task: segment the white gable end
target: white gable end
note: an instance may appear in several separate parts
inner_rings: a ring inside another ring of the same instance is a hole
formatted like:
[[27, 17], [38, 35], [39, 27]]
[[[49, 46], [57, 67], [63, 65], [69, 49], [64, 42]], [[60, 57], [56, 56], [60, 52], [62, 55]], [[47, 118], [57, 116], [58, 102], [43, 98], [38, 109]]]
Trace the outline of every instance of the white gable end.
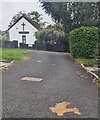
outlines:
[[35, 36], [34, 35], [34, 34], [37, 30], [33, 25], [24, 18], [21, 19], [13, 26], [9, 29], [9, 33], [10, 41], [16, 40], [17, 42], [18, 40], [18, 47], [20, 43], [23, 43], [23, 41], [27, 44], [34, 44], [34, 43], [36, 40]]

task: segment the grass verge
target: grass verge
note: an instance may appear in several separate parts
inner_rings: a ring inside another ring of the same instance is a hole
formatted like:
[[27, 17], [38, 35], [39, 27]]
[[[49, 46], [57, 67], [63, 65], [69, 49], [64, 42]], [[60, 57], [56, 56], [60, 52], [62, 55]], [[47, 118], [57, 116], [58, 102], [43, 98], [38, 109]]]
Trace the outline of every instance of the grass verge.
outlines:
[[[83, 64], [86, 66], [90, 66], [90, 67], [94, 66], [95, 62], [94, 63], [94, 59], [81, 58], [75, 58], [75, 59], [78, 63]], [[95, 77], [95, 81], [97, 84], [99, 88], [100, 86], [100, 77], [96, 78]], [[98, 76], [96, 73], [95, 74]]]
[[0, 59], [9, 60], [9, 61], [14, 60], [18, 61], [19, 60], [28, 53], [28, 50], [24, 49], [18, 49], [17, 47], [17, 49], [3, 48], [4, 49], [0, 49], [1, 53], [0, 51], [1, 55], [0, 53]]
[[87, 66], [93, 66], [94, 64], [94, 60], [93, 59], [85, 58], [75, 58], [75, 59], [78, 63], [83, 64]]
[[99, 78], [95, 78], [97, 79], [95, 80], [99, 88], [100, 86], [100, 76]]

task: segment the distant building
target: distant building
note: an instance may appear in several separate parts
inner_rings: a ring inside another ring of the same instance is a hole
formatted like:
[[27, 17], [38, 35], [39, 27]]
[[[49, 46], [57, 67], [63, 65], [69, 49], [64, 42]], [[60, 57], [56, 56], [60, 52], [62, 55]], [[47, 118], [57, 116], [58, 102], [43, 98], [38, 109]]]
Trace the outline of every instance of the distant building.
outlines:
[[33, 45], [36, 40], [34, 33], [38, 30], [37, 29], [35, 26], [35, 23], [29, 19], [25, 16], [22, 16], [8, 29], [9, 33], [9, 40], [12, 41], [18, 41], [18, 45], [19, 47], [21, 42], [22, 43], [28, 44], [28, 46], [29, 46]]
[[8, 30], [2, 31], [0, 29], [0, 40], [4, 40], [9, 41], [9, 34]]

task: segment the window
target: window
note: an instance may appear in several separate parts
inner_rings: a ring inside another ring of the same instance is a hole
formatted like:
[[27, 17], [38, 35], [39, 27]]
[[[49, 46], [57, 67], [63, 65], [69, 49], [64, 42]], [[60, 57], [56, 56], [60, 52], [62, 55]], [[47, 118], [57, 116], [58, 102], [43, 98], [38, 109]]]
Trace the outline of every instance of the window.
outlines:
[[26, 44], [26, 35], [22, 35], [22, 43]]

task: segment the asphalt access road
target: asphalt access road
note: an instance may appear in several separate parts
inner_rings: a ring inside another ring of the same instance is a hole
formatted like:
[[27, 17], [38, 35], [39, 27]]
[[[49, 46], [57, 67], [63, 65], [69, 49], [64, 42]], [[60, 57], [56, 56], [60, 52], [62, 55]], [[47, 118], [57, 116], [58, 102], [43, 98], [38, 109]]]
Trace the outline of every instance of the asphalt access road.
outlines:
[[[72, 113], [66, 113], [62, 116], [59, 118], [97, 118], [98, 116], [98, 89], [96, 85], [92, 82], [93, 78], [90, 74], [89, 74], [78, 64], [71, 58], [69, 54], [63, 53], [50, 52], [38, 51], [31, 51], [31, 54], [29, 55], [30, 59], [22, 61], [19, 62], [15, 64], [9, 69], [2, 72], [2, 106], [3, 110], [2, 117], [5, 118], [58, 118], [57, 114], [52, 112], [49, 107], [53, 107], [58, 103], [64, 102], [69, 102], [71, 103], [70, 108], [78, 108], [81, 113], [81, 115], [77, 115], [71, 112]], [[40, 82], [27, 81], [23, 81], [20, 79], [26, 76], [40, 77], [44, 80]]]

